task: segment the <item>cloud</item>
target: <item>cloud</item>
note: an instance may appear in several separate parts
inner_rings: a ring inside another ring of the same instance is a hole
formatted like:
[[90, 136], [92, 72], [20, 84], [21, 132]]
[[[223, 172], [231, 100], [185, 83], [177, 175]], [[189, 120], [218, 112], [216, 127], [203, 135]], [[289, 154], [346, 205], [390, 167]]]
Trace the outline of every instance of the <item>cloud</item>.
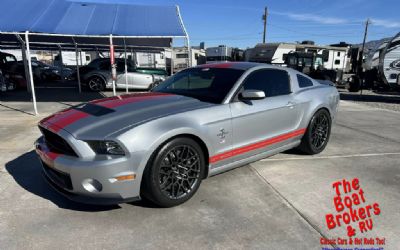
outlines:
[[321, 16], [313, 14], [308, 14], [306, 13], [302, 14], [298, 14], [282, 12], [270, 12], [273, 14], [281, 15], [289, 17], [291, 19], [301, 21], [310, 21], [325, 24], [343, 24], [348, 22], [348, 20], [341, 18], [331, 17]]
[[[298, 14], [287, 12], [280, 12], [270, 11], [271, 14], [279, 15], [288, 17], [288, 18], [299, 21], [308, 21], [317, 23], [322, 24], [327, 24], [338, 25], [345, 24], [360, 23], [360, 24], [364, 22], [364, 20], [352, 20], [341, 18], [336, 17], [322, 16], [308, 13]], [[371, 18], [371, 24], [373, 25], [382, 27], [387, 28], [400, 28], [400, 22], [392, 20], [375, 18]]]
[[324, 17], [316, 15], [310, 14], [295, 14], [289, 13], [288, 16], [290, 18], [301, 21], [311, 21], [326, 24], [342, 24], [347, 22], [347, 20], [339, 18], [331, 17]]
[[371, 20], [371, 24], [377, 26], [379, 26], [387, 28], [400, 28], [400, 22], [395, 21], [391, 20], [379, 19], [372, 18]]

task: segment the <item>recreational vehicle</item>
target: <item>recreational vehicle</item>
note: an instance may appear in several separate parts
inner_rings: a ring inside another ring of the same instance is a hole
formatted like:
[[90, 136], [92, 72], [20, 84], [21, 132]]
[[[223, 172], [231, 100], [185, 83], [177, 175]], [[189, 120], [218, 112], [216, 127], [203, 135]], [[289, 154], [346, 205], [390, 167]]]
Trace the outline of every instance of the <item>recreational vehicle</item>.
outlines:
[[386, 46], [379, 55], [379, 60], [378, 71], [384, 84], [385, 84], [392, 88], [396, 88], [400, 87], [400, 32], [392, 38], [387, 44]]
[[[282, 65], [286, 67], [286, 58], [288, 54], [295, 52], [308, 53], [312, 54], [319, 55], [313, 66], [315, 69], [319, 66], [329, 70], [344, 70], [347, 65], [347, 52], [348, 48], [346, 47], [320, 46], [316, 45], [311, 41], [305, 41], [300, 44], [288, 43], [273, 43], [257, 44], [250, 52], [248, 56], [248, 61]], [[323, 58], [323, 60], [317, 59], [319, 58]]]
[[243, 56], [244, 54], [243, 50], [236, 48], [228, 47], [224, 45], [221, 45], [217, 47], [210, 47], [206, 49], [206, 62], [209, 63], [223, 62], [234, 61], [243, 61]]

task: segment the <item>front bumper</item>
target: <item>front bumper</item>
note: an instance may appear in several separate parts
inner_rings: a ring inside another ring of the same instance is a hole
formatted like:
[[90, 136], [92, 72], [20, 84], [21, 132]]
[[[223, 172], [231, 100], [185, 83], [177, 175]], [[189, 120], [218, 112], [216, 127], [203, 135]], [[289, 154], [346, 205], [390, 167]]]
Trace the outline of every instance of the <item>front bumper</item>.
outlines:
[[130, 163], [126, 157], [95, 157], [91, 159], [83, 159], [78, 157], [62, 155], [52, 152], [50, 152], [42, 136], [35, 143], [36, 151], [42, 164], [43, 174], [50, 185], [57, 191], [68, 198], [77, 202], [93, 204], [115, 204], [139, 200], [140, 184], [136, 179], [121, 180], [115, 178], [128, 175], [136, 176]]

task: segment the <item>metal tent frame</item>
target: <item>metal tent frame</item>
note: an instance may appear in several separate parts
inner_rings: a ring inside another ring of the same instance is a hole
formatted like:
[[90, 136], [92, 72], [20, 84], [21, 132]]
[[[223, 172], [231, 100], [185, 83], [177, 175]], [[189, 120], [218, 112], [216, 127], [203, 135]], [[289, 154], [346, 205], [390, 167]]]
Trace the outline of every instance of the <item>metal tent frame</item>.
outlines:
[[[189, 62], [189, 67], [192, 66], [191, 50], [189, 36], [183, 22], [180, 12], [179, 7], [175, 5], [176, 13], [184, 35], [180, 36], [173, 35], [169, 36], [142, 36], [130, 35], [121, 36], [116, 34], [102, 35], [91, 35], [69, 34], [44, 33], [32, 32], [28, 30], [24, 32], [12, 32], [0, 31], [0, 35], [13, 35], [17, 39], [14, 41], [8, 41], [4, 43], [0, 43], [0, 47], [11, 48], [21, 48], [22, 52], [25, 70], [26, 76], [26, 80], [30, 82], [27, 86], [32, 95], [33, 110], [35, 115], [39, 114], [37, 107], [35, 88], [33, 77], [33, 72], [31, 62], [31, 47], [40, 50], [54, 50], [54, 48], [69, 50], [75, 50], [79, 94], [81, 91], [81, 82], [79, 72], [79, 52], [84, 50], [89, 51], [97, 51], [101, 48], [108, 46], [110, 51], [114, 41], [121, 39], [124, 43], [116, 46], [117, 48], [122, 47], [125, 55], [125, 75], [127, 72], [127, 68], [126, 51], [128, 48], [146, 50], [157, 50], [159, 51], [169, 47], [173, 51], [172, 41], [176, 38], [181, 38], [185, 39], [185, 48], [187, 46]], [[153, 40], [170, 39], [169, 46], [167, 47], [126, 45], [129, 39], [148, 39]], [[79, 39], [87, 39], [91, 40], [98, 39], [109, 39], [109, 44], [99, 43], [89, 43], [79, 42]], [[56, 41], [37, 41], [31, 42], [29, 38], [33, 36], [42, 37], [55, 38]], [[113, 79], [113, 95], [116, 96], [116, 89], [115, 82]], [[71, 42], [60, 41], [60, 38], [70, 38]], [[173, 67], [173, 59], [171, 55], [171, 67]], [[126, 91], [128, 94], [128, 86], [126, 83]], [[107, 51], [107, 49], [103, 49], [102, 51]], [[127, 84], [127, 76], [125, 80]]]

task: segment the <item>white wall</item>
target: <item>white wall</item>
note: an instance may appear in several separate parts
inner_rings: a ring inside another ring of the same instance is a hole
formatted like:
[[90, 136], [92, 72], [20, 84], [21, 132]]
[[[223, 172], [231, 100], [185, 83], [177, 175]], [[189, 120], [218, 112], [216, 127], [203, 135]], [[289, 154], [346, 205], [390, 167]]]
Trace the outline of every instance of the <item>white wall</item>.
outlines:
[[[1, 50], [1, 52], [8, 53], [14, 55], [18, 61], [21, 61], [22, 59], [22, 51], [20, 50]], [[31, 57], [36, 57], [36, 55], [32, 50], [31, 53]]]

